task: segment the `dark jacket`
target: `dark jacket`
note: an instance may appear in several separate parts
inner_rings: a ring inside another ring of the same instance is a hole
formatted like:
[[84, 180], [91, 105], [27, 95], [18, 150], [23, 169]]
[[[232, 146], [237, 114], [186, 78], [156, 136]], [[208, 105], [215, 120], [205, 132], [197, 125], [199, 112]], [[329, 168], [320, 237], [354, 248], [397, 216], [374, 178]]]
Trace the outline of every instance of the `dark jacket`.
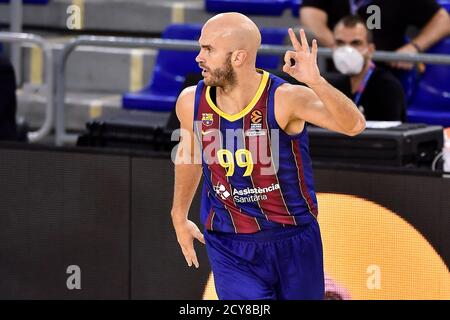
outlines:
[[16, 140], [17, 136], [16, 121], [16, 81], [13, 67], [8, 59], [4, 56], [0, 54], [0, 140]]

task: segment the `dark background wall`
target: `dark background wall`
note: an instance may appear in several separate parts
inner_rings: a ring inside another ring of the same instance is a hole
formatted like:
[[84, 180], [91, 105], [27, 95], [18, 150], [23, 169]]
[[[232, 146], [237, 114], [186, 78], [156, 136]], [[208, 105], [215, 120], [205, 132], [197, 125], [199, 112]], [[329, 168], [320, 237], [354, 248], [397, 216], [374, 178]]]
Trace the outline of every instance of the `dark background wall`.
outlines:
[[[210, 272], [210, 268], [203, 245], [196, 242], [196, 252], [199, 260], [200, 268], [188, 267], [176, 240], [170, 217], [174, 179], [173, 166], [169, 159], [134, 158], [132, 162], [132, 184], [133, 188], [132, 199], [132, 258], [131, 297], [135, 299], [201, 299], [204, 287]], [[198, 192], [191, 208], [189, 216], [200, 228], [199, 219], [199, 196]]]
[[[173, 186], [173, 165], [169, 159], [114, 153], [99, 153], [77, 149], [22, 149], [18, 146], [0, 147], [0, 299], [201, 299], [210, 270], [204, 248], [197, 246], [201, 269], [188, 268], [176, 241], [170, 218]], [[380, 203], [403, 217], [426, 237], [449, 266], [450, 262], [450, 244], [447, 235], [450, 225], [450, 179], [404, 173], [398, 174], [341, 168], [315, 167], [316, 191], [356, 195]], [[81, 289], [69, 290], [66, 285], [67, 269], [72, 264], [81, 268]], [[190, 217], [198, 224], [199, 200], [198, 193], [190, 212]]]
[[[40, 299], [91, 298], [128, 298], [129, 285], [129, 240], [130, 175], [129, 158], [123, 157], [48, 151], [0, 149], [0, 298]], [[68, 290], [66, 285], [67, 269], [71, 265], [78, 265], [81, 270], [81, 290]]]

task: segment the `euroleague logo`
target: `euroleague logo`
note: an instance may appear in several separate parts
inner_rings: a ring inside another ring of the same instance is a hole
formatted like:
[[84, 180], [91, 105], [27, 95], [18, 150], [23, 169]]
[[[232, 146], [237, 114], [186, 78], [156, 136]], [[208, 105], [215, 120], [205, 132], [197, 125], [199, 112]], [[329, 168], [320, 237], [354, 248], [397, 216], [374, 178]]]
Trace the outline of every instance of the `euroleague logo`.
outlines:
[[249, 130], [246, 132], [246, 136], [252, 137], [257, 136], [262, 136], [266, 135], [266, 134], [265, 130], [262, 130], [262, 125], [263, 115], [261, 111], [259, 110], [254, 110], [251, 114], [251, 118], [250, 116], [251, 121]]
[[262, 112], [259, 110], [254, 110], [251, 115], [251, 122], [254, 124], [258, 124], [262, 122]]

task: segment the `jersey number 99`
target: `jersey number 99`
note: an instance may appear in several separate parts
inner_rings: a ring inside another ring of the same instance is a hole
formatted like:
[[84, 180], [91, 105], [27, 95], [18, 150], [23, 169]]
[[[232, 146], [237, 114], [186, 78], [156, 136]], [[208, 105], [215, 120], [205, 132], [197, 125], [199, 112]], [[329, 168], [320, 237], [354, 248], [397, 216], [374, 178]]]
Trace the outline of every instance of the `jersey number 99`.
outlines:
[[[252, 172], [254, 164], [253, 163], [252, 156], [250, 151], [245, 149], [238, 149], [235, 153], [236, 163], [239, 167], [246, 168], [245, 172], [244, 172], [243, 176], [250, 176]], [[232, 152], [228, 150], [224, 149], [219, 149], [217, 153], [219, 164], [226, 169], [226, 176], [233, 176], [235, 167], [234, 158]]]

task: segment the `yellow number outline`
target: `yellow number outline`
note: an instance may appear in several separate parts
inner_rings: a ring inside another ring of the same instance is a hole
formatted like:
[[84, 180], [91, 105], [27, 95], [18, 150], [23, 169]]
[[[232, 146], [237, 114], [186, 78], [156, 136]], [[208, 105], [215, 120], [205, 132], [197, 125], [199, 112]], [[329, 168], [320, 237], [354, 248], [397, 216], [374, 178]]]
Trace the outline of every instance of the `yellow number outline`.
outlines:
[[[254, 165], [251, 152], [245, 149], [238, 149], [235, 153], [236, 164], [240, 167], [246, 168], [245, 172], [244, 172], [243, 176], [250, 176], [253, 170]], [[234, 173], [235, 165], [233, 160], [233, 156], [232, 152], [226, 149], [219, 149], [217, 153], [218, 160], [220, 165], [226, 169], [226, 176], [232, 176]]]

